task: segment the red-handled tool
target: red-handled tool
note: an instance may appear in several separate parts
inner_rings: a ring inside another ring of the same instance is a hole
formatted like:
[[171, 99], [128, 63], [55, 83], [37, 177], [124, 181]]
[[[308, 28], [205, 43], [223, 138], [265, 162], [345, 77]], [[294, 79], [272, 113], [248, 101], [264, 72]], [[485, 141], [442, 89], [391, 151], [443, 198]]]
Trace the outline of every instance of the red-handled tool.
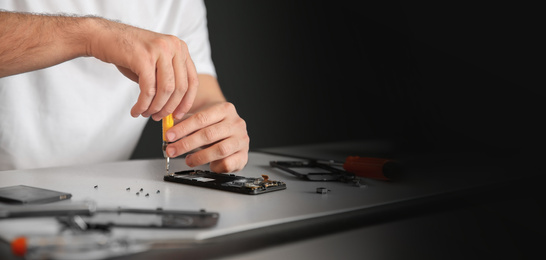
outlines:
[[370, 178], [388, 181], [393, 179], [400, 172], [400, 168], [394, 160], [390, 159], [371, 157], [349, 156], [344, 160], [346, 161], [342, 163], [331, 161], [324, 161], [320, 160], [316, 162], [319, 164], [334, 166], [341, 166], [345, 171], [353, 174], [360, 177]]
[[362, 177], [378, 179], [383, 180], [388, 180], [392, 179], [392, 175], [398, 170], [394, 161], [389, 159], [370, 157], [348, 156], [343, 164], [343, 169], [358, 176]]
[[[332, 160], [318, 160], [310, 159], [307, 161], [270, 161], [270, 166], [281, 169], [302, 179], [310, 181], [338, 181], [355, 183], [358, 186], [362, 186], [358, 177], [362, 177], [388, 181], [397, 179], [401, 169], [398, 164], [393, 160], [389, 159], [369, 157], [349, 156], [343, 163]], [[296, 170], [298, 167], [300, 170]]]

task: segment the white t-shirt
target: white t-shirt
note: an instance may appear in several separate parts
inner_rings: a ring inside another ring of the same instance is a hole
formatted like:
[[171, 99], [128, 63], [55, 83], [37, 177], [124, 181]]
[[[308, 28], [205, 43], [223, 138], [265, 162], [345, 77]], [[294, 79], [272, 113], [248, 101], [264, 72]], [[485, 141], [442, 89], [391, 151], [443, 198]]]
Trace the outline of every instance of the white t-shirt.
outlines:
[[[138, 84], [124, 77], [113, 64], [106, 63], [94, 58], [78, 58], [46, 69], [0, 78], [0, 170], [36, 168], [78, 164], [96, 163], [128, 159], [136, 146], [147, 119], [131, 117], [130, 110], [137, 100], [139, 93]], [[178, 0], [90, 0], [0, 0], [0, 10], [56, 14], [96, 15], [160, 33], [176, 35], [187, 43], [198, 73], [217, 76], [211, 59], [207, 28], [205, 4], [201, 0], [182, 1]], [[158, 139], [157, 149], [161, 149], [161, 133], [157, 133]]]

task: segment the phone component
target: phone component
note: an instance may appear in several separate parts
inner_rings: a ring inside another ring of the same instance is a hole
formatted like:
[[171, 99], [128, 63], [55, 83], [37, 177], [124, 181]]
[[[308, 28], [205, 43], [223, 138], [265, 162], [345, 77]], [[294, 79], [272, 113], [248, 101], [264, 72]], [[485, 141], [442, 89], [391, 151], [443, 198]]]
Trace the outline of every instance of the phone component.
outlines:
[[[315, 160], [311, 160], [309, 161], [270, 161], [270, 166], [283, 170], [301, 179], [312, 181], [337, 181], [349, 183], [359, 187], [366, 185], [362, 181], [353, 174], [327, 164], [321, 163]], [[302, 173], [293, 169], [312, 169], [313, 172]]]
[[93, 215], [96, 211], [96, 203], [89, 201], [83, 201], [85, 202], [60, 203], [56, 203], [33, 205], [11, 205], [0, 207], [0, 219], [15, 218], [40, 217], [56, 216], [77, 215]]
[[163, 176], [165, 181], [173, 182], [191, 185], [240, 193], [252, 195], [262, 194], [268, 192], [286, 189], [286, 184], [281, 181], [272, 180], [266, 175], [262, 175], [261, 177], [255, 178], [240, 176], [233, 174], [225, 174], [202, 170], [189, 170], [185, 171], [181, 171]]
[[[101, 209], [97, 209], [96, 213], [90, 216], [81, 217], [86, 224], [88, 229], [108, 229], [112, 227], [126, 227], [149, 228], [170, 228], [179, 229], [208, 228], [216, 225], [219, 217], [219, 213], [213, 212], [208, 212], [204, 210], [194, 211], [168, 210], [164, 210], [160, 208], [154, 210], [142, 209], [120, 208], [108, 209], [105, 208]], [[69, 225], [72, 217], [63, 217], [58, 220], [65, 224]]]
[[51, 190], [29, 186], [23, 185], [13, 186], [0, 188], [0, 202], [4, 202], [12, 204], [35, 204], [46, 203], [63, 200], [70, 199], [72, 195], [69, 193]]

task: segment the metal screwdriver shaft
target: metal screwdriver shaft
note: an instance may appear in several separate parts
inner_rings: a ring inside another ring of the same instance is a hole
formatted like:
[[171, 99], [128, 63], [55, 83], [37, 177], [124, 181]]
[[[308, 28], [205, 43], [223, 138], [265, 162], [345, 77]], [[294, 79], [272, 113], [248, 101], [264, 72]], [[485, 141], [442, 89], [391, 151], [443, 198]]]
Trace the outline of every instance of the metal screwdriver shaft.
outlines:
[[168, 174], [169, 173], [169, 169], [170, 159], [169, 157], [166, 157], [166, 173]]
[[170, 157], [166, 154], [166, 147], [168, 143], [164, 141], [163, 142], [163, 153], [164, 157], [166, 160], [165, 168], [166, 170], [167, 175], [169, 172]]

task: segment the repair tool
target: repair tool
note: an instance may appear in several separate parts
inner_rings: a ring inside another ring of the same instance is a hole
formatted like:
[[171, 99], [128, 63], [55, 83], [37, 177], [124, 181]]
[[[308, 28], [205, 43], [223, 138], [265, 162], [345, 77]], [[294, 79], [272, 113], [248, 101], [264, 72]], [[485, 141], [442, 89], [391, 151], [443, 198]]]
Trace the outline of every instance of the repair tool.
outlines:
[[320, 163], [335, 166], [341, 166], [345, 170], [356, 175], [357, 176], [382, 180], [391, 180], [400, 171], [399, 166], [394, 160], [390, 159], [371, 157], [348, 156], [344, 163], [340, 163], [333, 161], [317, 161]]
[[[358, 184], [358, 178], [355, 176], [384, 180], [391, 180], [392, 175], [398, 172], [398, 168], [393, 160], [380, 158], [368, 157], [350, 156], [342, 163], [331, 160], [330, 161], [322, 160], [294, 161], [271, 161], [269, 165], [283, 170], [305, 180], [316, 181], [334, 181], [351, 182]], [[302, 173], [294, 170], [293, 168], [315, 168], [320, 169], [320, 172], [316, 172]]]
[[108, 233], [91, 232], [77, 233], [70, 232], [64, 234], [48, 236], [42, 235], [34, 235], [17, 237], [11, 243], [11, 248], [14, 255], [28, 260], [37, 259], [104, 259], [109, 256], [118, 256], [143, 252], [149, 248], [149, 245], [138, 243], [132, 239], [125, 237], [116, 238]]
[[166, 152], [167, 145], [171, 143], [167, 141], [166, 135], [166, 131], [168, 131], [174, 124], [174, 122], [172, 114], [169, 114], [169, 115], [163, 118], [162, 121], [162, 138], [163, 136], [162, 148], [164, 157], [166, 160], [166, 171], [168, 175], [169, 173], [169, 167], [170, 159]]
[[70, 231], [55, 235], [35, 235], [16, 237], [11, 243], [11, 247], [13, 254], [27, 260], [40, 259], [108, 259], [117, 258], [156, 249], [160, 250], [189, 248], [204, 244], [205, 242], [192, 239], [182, 238], [181, 239], [163, 238], [136, 239], [125, 235], [117, 235], [110, 232], [74, 232]]

